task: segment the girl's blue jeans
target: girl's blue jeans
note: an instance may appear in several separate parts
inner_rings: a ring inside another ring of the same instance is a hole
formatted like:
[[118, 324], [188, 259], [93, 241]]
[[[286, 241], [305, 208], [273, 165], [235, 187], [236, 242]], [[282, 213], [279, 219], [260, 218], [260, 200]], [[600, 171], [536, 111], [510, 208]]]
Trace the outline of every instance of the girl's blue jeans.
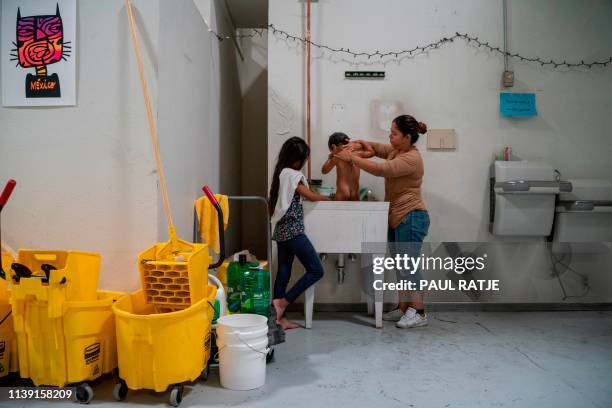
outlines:
[[[274, 298], [284, 298], [291, 303], [309, 287], [322, 278], [324, 271], [318, 255], [307, 236], [303, 234], [286, 241], [277, 242], [278, 252], [278, 267], [274, 287]], [[296, 256], [305, 268], [306, 272], [289, 291], [286, 291], [291, 275], [293, 261]]]

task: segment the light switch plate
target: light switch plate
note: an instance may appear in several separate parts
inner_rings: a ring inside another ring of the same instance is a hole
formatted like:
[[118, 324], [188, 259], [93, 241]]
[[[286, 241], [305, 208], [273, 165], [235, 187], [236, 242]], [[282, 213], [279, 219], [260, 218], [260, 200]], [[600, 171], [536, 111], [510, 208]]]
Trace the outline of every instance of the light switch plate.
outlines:
[[456, 149], [456, 134], [454, 129], [432, 129], [427, 132], [427, 148], [431, 150], [451, 150]]

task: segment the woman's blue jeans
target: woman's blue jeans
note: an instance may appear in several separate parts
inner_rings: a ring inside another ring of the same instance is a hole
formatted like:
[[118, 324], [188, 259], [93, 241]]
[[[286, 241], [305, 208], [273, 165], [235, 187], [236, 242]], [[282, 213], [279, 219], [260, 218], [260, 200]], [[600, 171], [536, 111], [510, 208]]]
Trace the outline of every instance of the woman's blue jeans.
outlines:
[[[286, 241], [277, 242], [278, 252], [278, 264], [277, 273], [274, 286], [274, 298], [284, 298], [291, 303], [309, 287], [315, 283], [323, 277], [324, 270], [317, 253], [311, 243], [307, 236], [302, 234]], [[296, 256], [305, 268], [306, 272], [289, 291], [286, 291], [291, 275], [292, 265]]]
[[[420, 257], [423, 241], [428, 232], [430, 223], [428, 212], [424, 210], [413, 210], [408, 213], [399, 225], [395, 228], [389, 228], [388, 233], [388, 238], [390, 253], [394, 258], [398, 254], [402, 256], [405, 254], [412, 258]], [[398, 280], [403, 279], [419, 283], [417, 282], [422, 279], [420, 268], [413, 272], [405, 269], [400, 270], [396, 270]]]

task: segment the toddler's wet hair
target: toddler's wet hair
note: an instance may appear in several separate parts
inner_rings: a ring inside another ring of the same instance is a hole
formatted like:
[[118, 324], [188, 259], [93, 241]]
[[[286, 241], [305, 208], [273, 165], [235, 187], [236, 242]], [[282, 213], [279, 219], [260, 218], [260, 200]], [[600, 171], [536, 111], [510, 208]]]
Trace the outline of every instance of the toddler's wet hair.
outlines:
[[345, 133], [340, 132], [336, 132], [329, 136], [328, 142], [328, 146], [330, 150], [331, 149], [333, 145], [345, 145], [349, 143], [350, 139]]

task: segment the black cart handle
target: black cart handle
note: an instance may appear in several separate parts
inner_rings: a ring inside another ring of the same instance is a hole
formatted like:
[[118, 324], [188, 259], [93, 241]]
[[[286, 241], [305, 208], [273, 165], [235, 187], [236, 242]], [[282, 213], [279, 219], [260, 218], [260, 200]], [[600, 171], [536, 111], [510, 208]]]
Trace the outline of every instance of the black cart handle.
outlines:
[[219, 267], [223, 262], [225, 258], [225, 237], [224, 226], [223, 213], [220, 205], [218, 201], [209, 187], [206, 184], [202, 189], [205, 194], [209, 200], [215, 208], [217, 212], [218, 222], [219, 236], [220, 248], [220, 252], [218, 260], [213, 264], [209, 265], [208, 269], [213, 269]]

